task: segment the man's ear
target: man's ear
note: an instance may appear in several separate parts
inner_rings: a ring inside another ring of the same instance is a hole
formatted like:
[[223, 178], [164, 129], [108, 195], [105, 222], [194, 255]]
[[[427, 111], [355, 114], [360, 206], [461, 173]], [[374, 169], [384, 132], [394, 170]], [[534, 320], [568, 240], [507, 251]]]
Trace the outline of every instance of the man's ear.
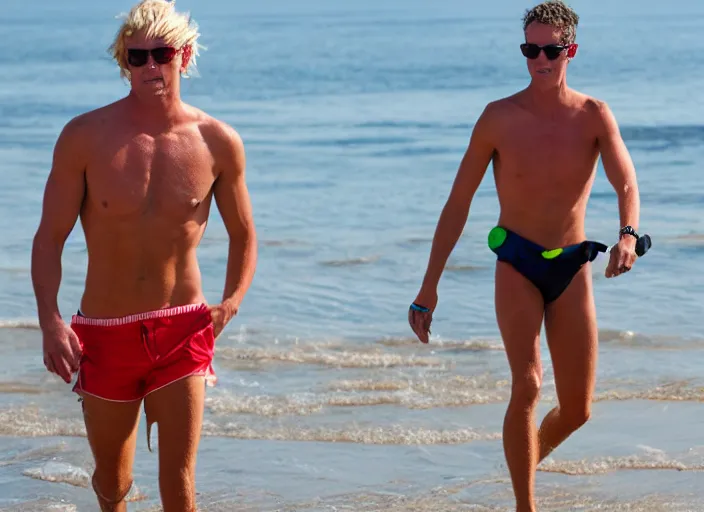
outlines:
[[182, 47], [182, 55], [181, 72], [185, 72], [187, 69], [191, 59], [192, 55], [192, 45], [188, 45]]

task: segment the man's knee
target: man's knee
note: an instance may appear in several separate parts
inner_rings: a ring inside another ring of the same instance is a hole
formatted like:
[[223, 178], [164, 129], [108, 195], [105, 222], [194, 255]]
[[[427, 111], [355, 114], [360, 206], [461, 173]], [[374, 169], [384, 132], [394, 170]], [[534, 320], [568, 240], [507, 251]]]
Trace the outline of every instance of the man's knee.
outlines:
[[92, 487], [100, 503], [103, 510], [112, 510], [111, 507], [121, 504], [127, 497], [132, 487], [133, 481], [131, 475], [119, 475], [115, 472], [101, 471], [96, 469], [92, 477]]
[[531, 408], [535, 406], [539, 400], [542, 381], [541, 377], [537, 371], [530, 371], [521, 376], [514, 376], [512, 381], [511, 402], [515, 405], [520, 407]]
[[588, 422], [591, 416], [591, 407], [589, 403], [583, 403], [581, 404], [570, 404], [566, 406], [560, 406], [560, 416], [562, 421], [572, 430], [576, 430], [578, 429]]

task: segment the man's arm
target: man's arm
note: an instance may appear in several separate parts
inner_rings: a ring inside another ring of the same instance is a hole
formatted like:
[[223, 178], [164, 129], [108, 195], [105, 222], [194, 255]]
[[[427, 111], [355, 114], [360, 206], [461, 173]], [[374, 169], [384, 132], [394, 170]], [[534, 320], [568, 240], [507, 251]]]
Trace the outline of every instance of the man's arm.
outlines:
[[467, 220], [471, 203], [476, 192], [485, 174], [487, 168], [494, 154], [495, 148], [492, 135], [495, 106], [491, 104], [485, 108], [474, 127], [468, 147], [461, 162], [450, 193], [439, 219], [434, 236], [428, 265], [421, 289], [430, 291], [436, 289], [448, 258], [455, 246], [462, 232]]
[[225, 286], [223, 296], [223, 304], [227, 309], [230, 317], [237, 313], [242, 300], [250, 286], [254, 276], [257, 260], [257, 240], [249, 194], [245, 178], [246, 159], [242, 140], [234, 130], [224, 126], [224, 141], [219, 158], [219, 174], [214, 185], [214, 197], [229, 237], [229, 247]]
[[42, 212], [39, 226], [33, 241], [31, 264], [31, 274], [37, 304], [39, 321], [41, 328], [56, 326], [61, 320], [57, 299], [62, 273], [61, 258], [64, 245], [78, 218], [85, 194], [85, 173], [86, 163], [84, 145], [86, 140], [82, 140], [83, 122], [80, 118], [75, 118], [66, 125], [59, 136], [54, 149], [52, 167], [49, 174], [44, 192]]
[[[598, 144], [606, 176], [617, 194], [620, 220], [620, 228], [629, 225], [637, 232], [639, 223], [640, 207], [640, 201], [635, 169], [631, 157], [621, 136], [619, 128], [615, 118], [607, 104], [602, 102], [599, 106], [598, 113]], [[635, 237], [626, 236], [633, 243], [635, 247]]]

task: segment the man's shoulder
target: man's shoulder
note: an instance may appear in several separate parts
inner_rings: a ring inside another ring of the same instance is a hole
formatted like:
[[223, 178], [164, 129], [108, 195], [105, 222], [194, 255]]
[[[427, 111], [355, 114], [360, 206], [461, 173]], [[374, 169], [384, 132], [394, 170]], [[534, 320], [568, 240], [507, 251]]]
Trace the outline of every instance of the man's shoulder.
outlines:
[[66, 134], [74, 136], [85, 136], [94, 133], [96, 126], [103, 124], [118, 113], [120, 101], [119, 101], [90, 110], [77, 115], [70, 119], [65, 125], [63, 130]]
[[[609, 110], [609, 106], [605, 101], [573, 89], [569, 89], [569, 93], [571, 97], [568, 104], [571, 108], [575, 108], [590, 113], [601, 115]], [[513, 94], [493, 101], [488, 103], [485, 110], [493, 114], [500, 114], [513, 113], [516, 108], [521, 108], [526, 90], [524, 89]]]
[[111, 104], [76, 115], [64, 124], [59, 134], [54, 147], [55, 158], [59, 155], [63, 158], [69, 158], [74, 162], [80, 162], [83, 164], [74, 166], [83, 169], [85, 164], [89, 160], [95, 137], [101, 127], [110, 126], [112, 124], [104, 121], [110, 117], [109, 112], [113, 112], [115, 104]]
[[485, 106], [481, 116], [482, 120], [486, 121], [499, 122], [506, 119], [511, 119], [516, 112], [516, 108], [520, 108], [522, 91], [520, 91], [511, 95], [499, 98], [488, 102]]
[[521, 90], [507, 96], [502, 97], [489, 102], [487, 106], [491, 105], [493, 109], [494, 108], [513, 108], [518, 104], [525, 93], [525, 90]]
[[484, 114], [493, 116], [502, 115], [514, 109], [515, 108], [520, 97], [520, 93], [515, 93], [515, 94], [493, 100], [487, 103], [484, 109]]
[[577, 91], [573, 91], [577, 108], [586, 115], [588, 121], [598, 133], [603, 133], [610, 130], [616, 122], [610, 107], [606, 101]]
[[501, 130], [505, 124], [504, 120], [511, 119], [515, 113], [516, 103], [516, 95], [512, 95], [494, 100], [488, 102], [483, 109], [479, 117], [475, 126], [475, 130], [479, 129], [484, 133], [495, 133]]
[[227, 168], [231, 168], [234, 161], [243, 161], [244, 155], [244, 145], [241, 137], [237, 130], [228, 123], [192, 106], [188, 106], [189, 110], [189, 115], [192, 115], [203, 140], [208, 147], [218, 167]]
[[601, 116], [610, 109], [606, 101], [600, 99], [576, 90], [571, 90], [574, 105], [580, 110], [592, 115]]
[[207, 144], [224, 145], [230, 146], [243, 144], [241, 137], [235, 128], [228, 123], [209, 114], [204, 111], [189, 105], [189, 113], [193, 118]]

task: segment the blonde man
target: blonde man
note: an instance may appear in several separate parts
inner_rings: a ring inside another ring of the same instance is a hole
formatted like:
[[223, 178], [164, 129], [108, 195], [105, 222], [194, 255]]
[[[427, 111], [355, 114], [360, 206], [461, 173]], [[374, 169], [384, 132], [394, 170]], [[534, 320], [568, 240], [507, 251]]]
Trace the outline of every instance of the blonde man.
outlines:
[[[128, 13], [110, 49], [130, 87], [128, 96], [68, 121], [58, 139], [44, 195], [43, 210], [32, 251], [32, 275], [43, 338], [45, 367], [70, 383], [73, 373], [79, 373], [73, 390], [81, 397], [88, 439], [95, 459], [93, 486], [102, 511], [126, 511], [125, 498], [132, 485], [132, 466], [142, 401], [149, 425], [158, 423], [160, 493], [165, 512], [195, 510], [195, 469], [205, 394], [204, 381], [214, 381], [212, 362], [215, 339], [238, 310], [254, 276], [257, 257], [256, 236], [245, 178], [245, 153], [241, 139], [231, 127], [184, 103], [180, 97], [180, 75], [192, 72], [198, 52], [198, 26], [166, 0], [143, 0]], [[230, 238], [223, 301], [216, 305], [206, 305], [195, 251], [205, 229], [213, 196]], [[57, 306], [63, 245], [79, 217], [84, 231], [89, 258], [85, 287], [80, 305], [69, 326], [63, 322]]]

